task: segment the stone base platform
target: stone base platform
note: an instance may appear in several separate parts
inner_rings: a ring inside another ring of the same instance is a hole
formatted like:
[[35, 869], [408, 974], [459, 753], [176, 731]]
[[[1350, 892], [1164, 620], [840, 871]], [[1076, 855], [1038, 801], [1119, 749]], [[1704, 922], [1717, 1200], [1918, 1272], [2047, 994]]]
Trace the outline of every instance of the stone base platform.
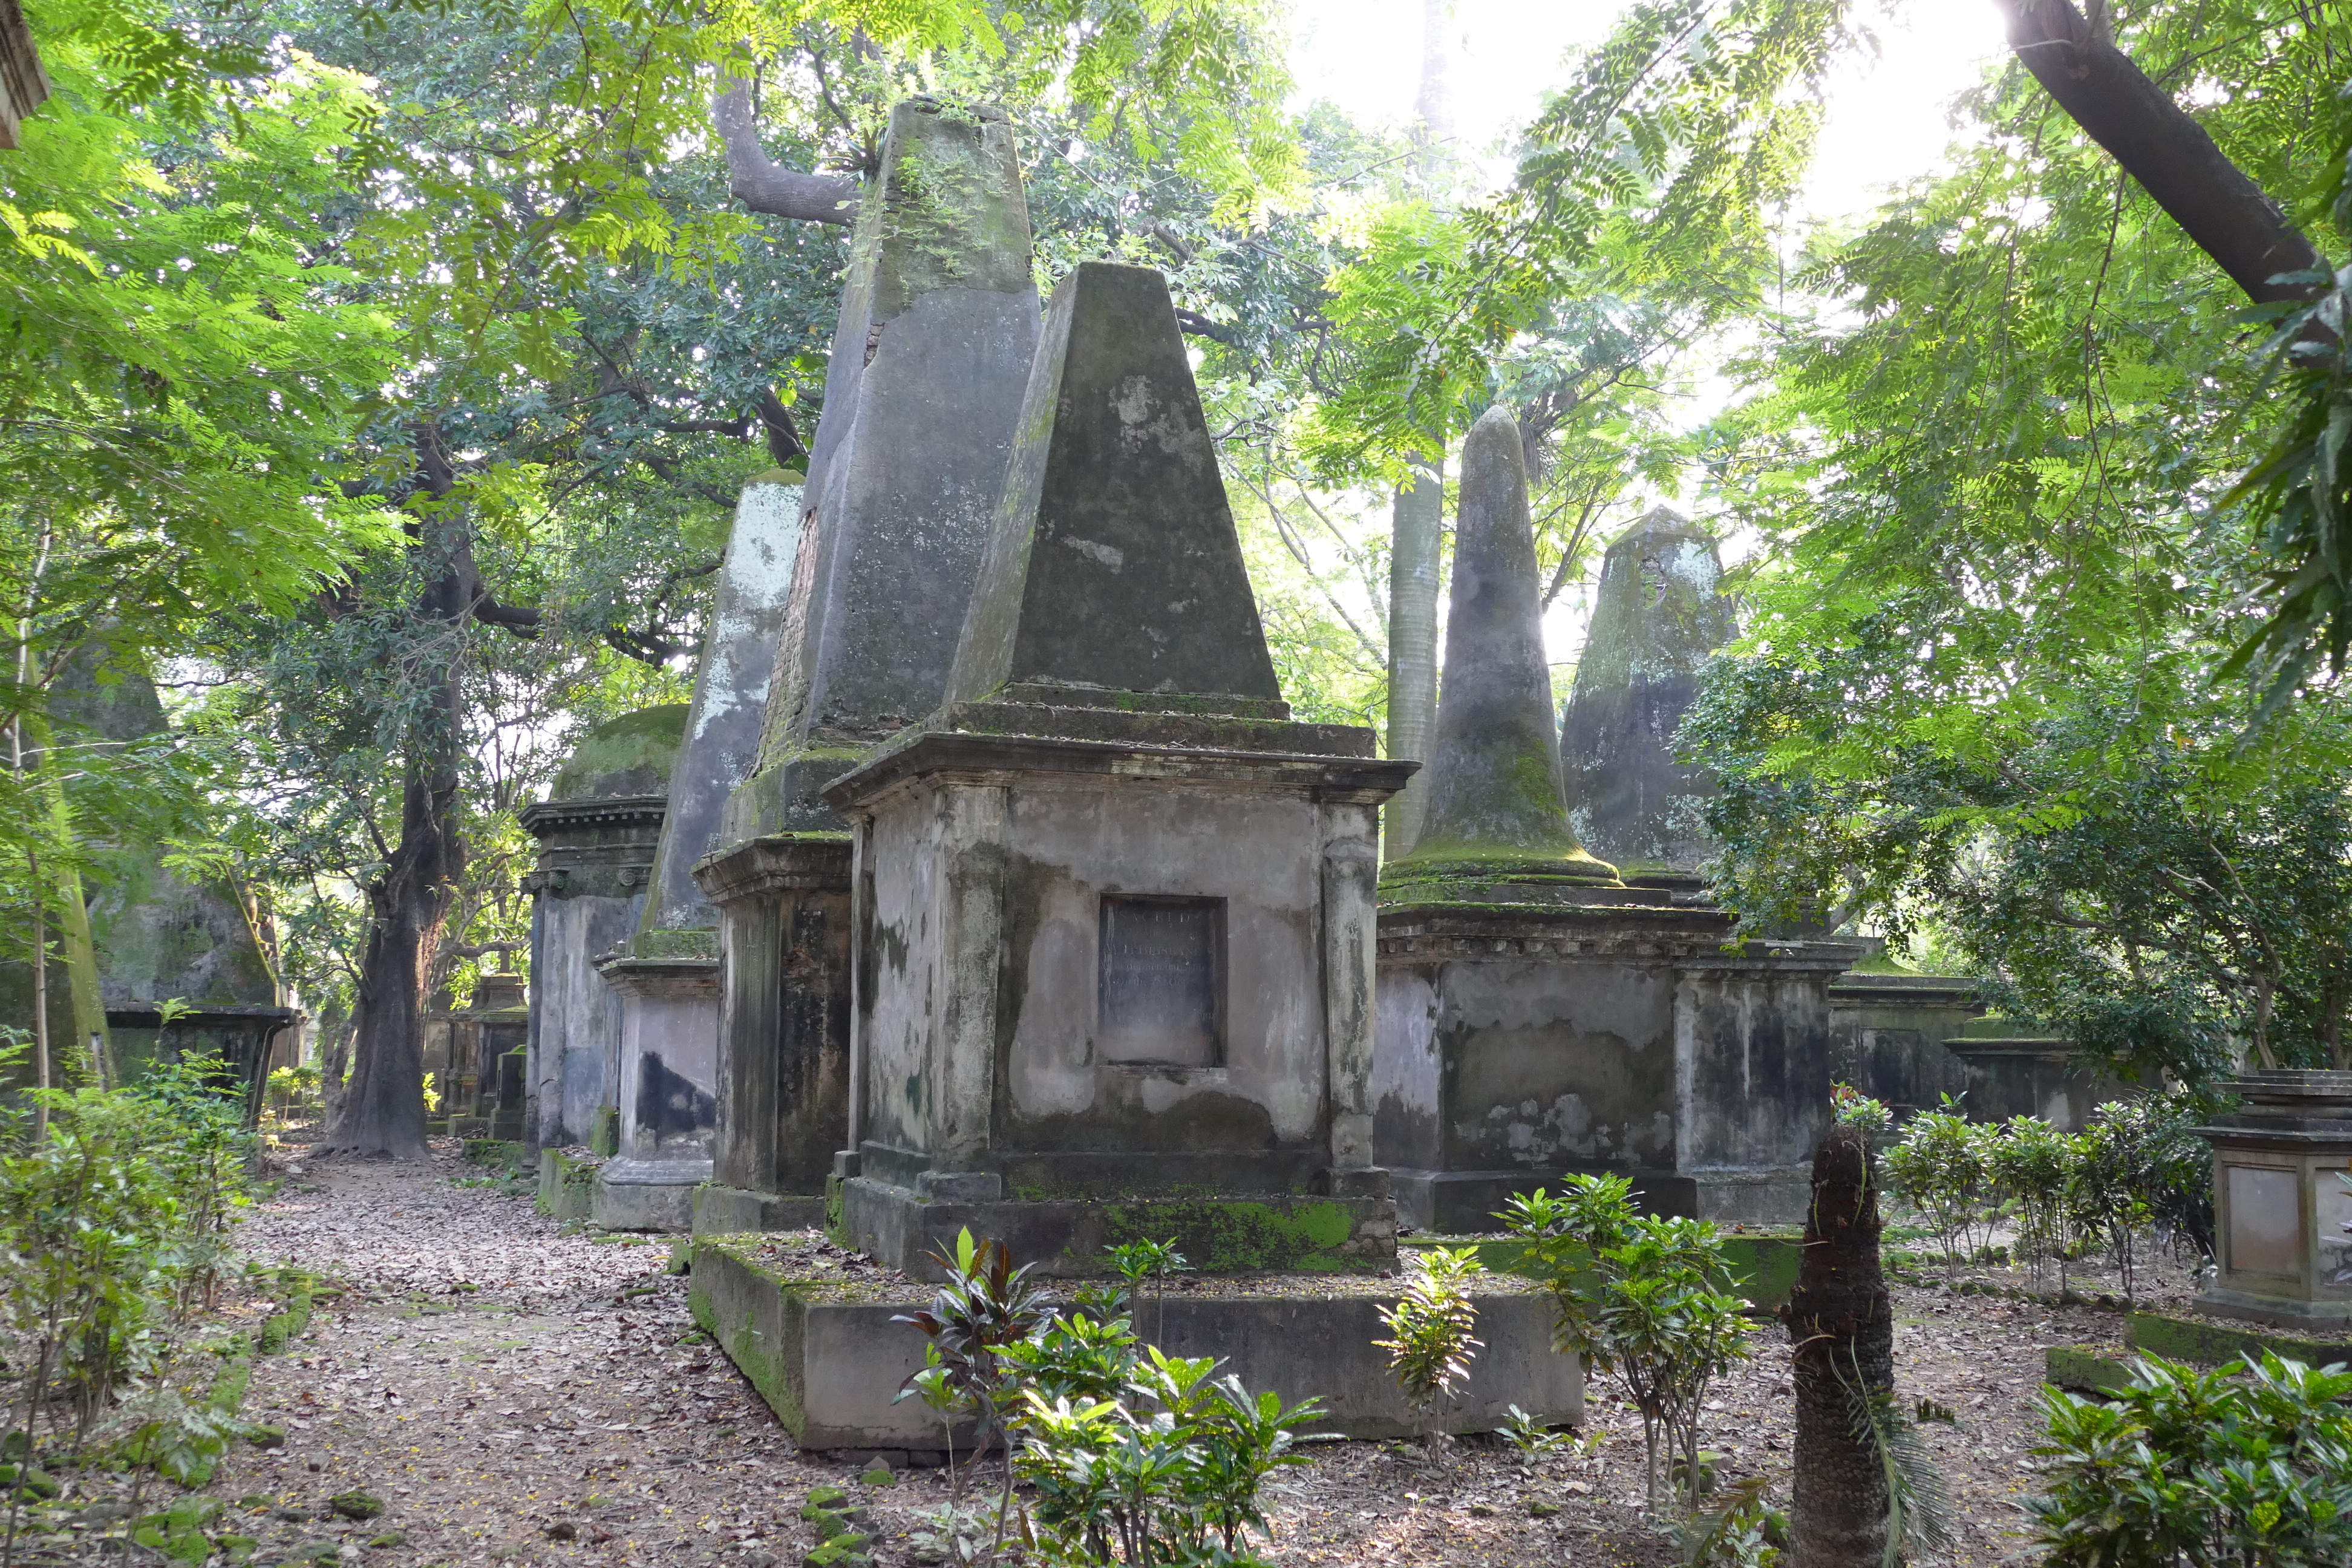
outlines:
[[2352, 1331], [2352, 1300], [2306, 1300], [2243, 1291], [2210, 1285], [2193, 1303], [2197, 1311], [2208, 1317], [2286, 1328], [2300, 1328], [2326, 1332]]
[[826, 1200], [823, 1195], [780, 1194], [721, 1185], [713, 1181], [693, 1190], [691, 1232], [693, 1237], [825, 1228], [827, 1223]]
[[[1643, 1170], [1617, 1173], [1632, 1179], [1639, 1209], [1652, 1215], [1706, 1219], [1720, 1225], [1801, 1225], [1810, 1194], [1810, 1173], [1802, 1167], [1785, 1170], [1691, 1173]], [[1396, 1168], [1391, 1172], [1399, 1221], [1415, 1230], [1450, 1235], [1484, 1233], [1497, 1228], [1496, 1215], [1512, 1196], [1542, 1189], [1558, 1192], [1566, 1175], [1603, 1173], [1603, 1167], [1564, 1167], [1490, 1171], [1421, 1171]]]
[[2115, 1392], [2129, 1385], [2133, 1359], [2148, 1353], [2201, 1367], [2222, 1367], [2242, 1356], [2272, 1353], [2317, 1368], [2352, 1363], [2352, 1335], [2342, 1323], [2309, 1321], [2297, 1325], [2301, 1332], [2281, 1332], [2210, 1321], [2200, 1315], [2165, 1311], [2139, 1310], [2129, 1313], [2120, 1343], [2051, 1346], [2046, 1354], [2048, 1381], [2062, 1387], [2090, 1393]]
[[951, 1254], [961, 1231], [1003, 1240], [1016, 1260], [1034, 1263], [1038, 1275], [1054, 1278], [1103, 1277], [1110, 1272], [1103, 1256], [1111, 1247], [1132, 1241], [1164, 1239], [1202, 1272], [1385, 1273], [1396, 1266], [1396, 1214], [1391, 1198], [1278, 1194], [1252, 1196], [1004, 1199], [996, 1177], [982, 1174], [940, 1177], [925, 1172], [912, 1189], [863, 1175], [843, 1183], [841, 1240], [919, 1279], [941, 1277], [931, 1253]]
[[590, 1218], [604, 1229], [681, 1234], [692, 1231], [695, 1190], [711, 1177], [711, 1162], [661, 1162], [620, 1158], [608, 1163], [598, 1172], [592, 1198]]
[[542, 1214], [560, 1220], [589, 1219], [593, 1210], [594, 1184], [598, 1167], [596, 1163], [572, 1159], [555, 1148], [541, 1149], [535, 1206]]
[[[893, 1404], [906, 1379], [924, 1365], [924, 1339], [915, 1328], [890, 1319], [929, 1303], [929, 1292], [902, 1284], [897, 1290], [787, 1278], [761, 1265], [759, 1236], [699, 1237], [694, 1246], [690, 1301], [696, 1321], [719, 1342], [804, 1449], [939, 1451], [945, 1446], [940, 1425], [919, 1398]], [[1307, 1429], [1366, 1439], [1418, 1434], [1421, 1420], [1404, 1401], [1375, 1341], [1387, 1336], [1377, 1313], [1395, 1294], [1367, 1293], [1360, 1281], [1331, 1281], [1331, 1295], [1291, 1276], [1257, 1293], [1174, 1296], [1159, 1305], [1147, 1297], [1137, 1308], [1137, 1331], [1171, 1355], [1216, 1357], [1253, 1392], [1277, 1391], [1286, 1405], [1317, 1396], [1328, 1414]], [[1454, 1432], [1497, 1429], [1514, 1403], [1541, 1421], [1556, 1424], [1580, 1420], [1583, 1391], [1576, 1360], [1552, 1352], [1549, 1298], [1528, 1291], [1479, 1295], [1475, 1333], [1486, 1342], [1465, 1387], [1444, 1410], [1444, 1426]]]

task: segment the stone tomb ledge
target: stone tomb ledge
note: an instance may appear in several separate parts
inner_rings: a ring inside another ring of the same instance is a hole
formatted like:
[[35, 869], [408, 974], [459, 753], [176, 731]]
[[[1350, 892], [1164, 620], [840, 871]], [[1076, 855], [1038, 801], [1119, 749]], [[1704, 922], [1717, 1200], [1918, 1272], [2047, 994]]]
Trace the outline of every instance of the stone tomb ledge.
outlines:
[[[906, 1379], [924, 1365], [924, 1339], [915, 1328], [890, 1319], [929, 1304], [934, 1292], [889, 1271], [813, 1268], [808, 1250], [775, 1236], [701, 1237], [694, 1245], [689, 1299], [693, 1314], [761, 1394], [803, 1449], [941, 1451], [941, 1426], [919, 1398], [893, 1403]], [[1173, 1356], [1214, 1356], [1252, 1392], [1276, 1391], [1286, 1405], [1317, 1396], [1327, 1415], [1307, 1429], [1360, 1439], [1411, 1436], [1423, 1429], [1389, 1371], [1379, 1310], [1397, 1299], [1394, 1278], [1278, 1275], [1172, 1281], [1164, 1303], [1154, 1303], [1148, 1289], [1137, 1308], [1137, 1331]], [[1526, 1283], [1504, 1279], [1477, 1295], [1476, 1335], [1485, 1342], [1464, 1390], [1445, 1408], [1444, 1426], [1454, 1433], [1500, 1428], [1514, 1405], [1552, 1425], [1580, 1420], [1583, 1391], [1576, 1360], [1552, 1352], [1549, 1298]]]
[[2120, 1343], [2053, 1345], [2046, 1352], [2046, 1380], [2061, 1387], [2086, 1393], [2113, 1393], [2129, 1386], [2133, 1360], [2148, 1354], [2210, 1369], [2235, 1362], [2241, 1355], [2271, 1353], [2315, 1367], [2352, 1363], [2352, 1333], [2291, 1332], [2231, 1322], [2219, 1322], [2197, 1315], [2157, 1310], [2137, 1310], [2128, 1314]]
[[[1801, 1257], [1803, 1226], [1736, 1226], [1721, 1229], [1717, 1237], [1732, 1282], [1732, 1292], [1748, 1300], [1756, 1316], [1775, 1315], [1790, 1301]], [[1528, 1244], [1507, 1233], [1435, 1235], [1423, 1233], [1401, 1239], [1399, 1247], [1405, 1253], [1439, 1247], [1475, 1247], [1481, 1265], [1495, 1275], [1519, 1275]]]

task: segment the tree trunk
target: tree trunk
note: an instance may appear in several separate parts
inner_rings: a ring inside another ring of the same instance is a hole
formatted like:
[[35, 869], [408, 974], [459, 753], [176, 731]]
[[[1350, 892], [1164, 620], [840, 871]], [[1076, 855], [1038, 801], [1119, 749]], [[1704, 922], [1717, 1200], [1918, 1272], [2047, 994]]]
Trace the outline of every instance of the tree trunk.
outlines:
[[1876, 1568], [1884, 1557], [1889, 1523], [1889, 1489], [1876, 1443], [1862, 1419], [1861, 1400], [1892, 1391], [1892, 1313], [1879, 1255], [1882, 1226], [1867, 1138], [1854, 1127], [1833, 1127], [1817, 1149], [1799, 1277], [1781, 1318], [1791, 1335], [1797, 1416], [1791, 1503], [1791, 1568]]
[[[1387, 755], [1424, 761], [1434, 730], [1438, 691], [1438, 610], [1442, 583], [1444, 431], [1436, 433], [1434, 462], [1416, 458], [1414, 478], [1393, 495], [1392, 522]], [[1425, 197], [1434, 200], [1453, 160], [1449, 144], [1454, 134], [1449, 75], [1452, 50], [1447, 30], [1447, 0], [1423, 0], [1423, 30], [1416, 118], [1414, 169]], [[1420, 835], [1426, 809], [1427, 785], [1417, 774], [1383, 811], [1384, 855], [1391, 860], [1410, 852]]]
[[[481, 595], [460, 518], [446, 516], [429, 520], [421, 531], [421, 548], [436, 552], [440, 566], [415, 607], [420, 619], [446, 626], [446, 634], [423, 640], [439, 660], [432, 709], [409, 736], [399, 838], [383, 869], [365, 889], [372, 918], [355, 997], [352, 1073], [322, 1152], [420, 1160], [427, 1154], [421, 1047], [425, 981], [466, 866], [466, 851], [454, 817], [457, 802], [463, 623], [478, 616]], [[416, 431], [420, 489], [439, 499], [454, 490], [454, 478], [436, 431], [426, 425]]]
[[2203, 128], [2075, 8], [2071, 0], [1998, 0], [2013, 52], [2062, 109], [2114, 158], [2252, 300], [2263, 303], [2315, 298], [2325, 284], [2271, 282], [2280, 274], [2326, 270], [2326, 262], [2271, 197], [2222, 153]]
[[[1397, 490], [1394, 503], [1389, 637], [1389, 695], [1386, 750], [1391, 758], [1425, 759], [1434, 726], [1437, 700], [1437, 611], [1442, 576], [1443, 470], [1420, 467], [1412, 484]], [[1420, 835], [1428, 795], [1423, 777], [1417, 774], [1384, 810], [1385, 856], [1392, 860], [1409, 852]]]

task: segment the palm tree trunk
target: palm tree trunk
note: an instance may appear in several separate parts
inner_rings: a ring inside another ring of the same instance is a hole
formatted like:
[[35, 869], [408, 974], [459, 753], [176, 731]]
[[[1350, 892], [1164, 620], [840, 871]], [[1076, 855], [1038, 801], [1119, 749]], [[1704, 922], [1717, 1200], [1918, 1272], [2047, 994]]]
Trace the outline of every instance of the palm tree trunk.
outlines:
[[1834, 1126], [1817, 1149], [1799, 1279], [1781, 1315], [1792, 1339], [1797, 1418], [1791, 1504], [1791, 1568], [1876, 1568], [1885, 1556], [1890, 1501], [1885, 1470], [1871, 1430], [1862, 1419], [1861, 1401], [1892, 1391], [1892, 1314], [1879, 1253], [1882, 1227], [1869, 1144], [1858, 1128]]

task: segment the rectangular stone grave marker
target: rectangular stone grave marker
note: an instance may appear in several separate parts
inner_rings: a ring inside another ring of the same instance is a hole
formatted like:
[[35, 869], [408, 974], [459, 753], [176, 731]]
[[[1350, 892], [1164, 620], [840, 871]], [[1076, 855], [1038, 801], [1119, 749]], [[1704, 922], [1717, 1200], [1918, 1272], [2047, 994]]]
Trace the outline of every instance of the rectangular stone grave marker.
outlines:
[[1222, 1065], [1223, 1050], [1224, 902], [1222, 899], [1135, 898], [1106, 895], [1102, 900], [1099, 1035], [1107, 1059], [1205, 1068]]

